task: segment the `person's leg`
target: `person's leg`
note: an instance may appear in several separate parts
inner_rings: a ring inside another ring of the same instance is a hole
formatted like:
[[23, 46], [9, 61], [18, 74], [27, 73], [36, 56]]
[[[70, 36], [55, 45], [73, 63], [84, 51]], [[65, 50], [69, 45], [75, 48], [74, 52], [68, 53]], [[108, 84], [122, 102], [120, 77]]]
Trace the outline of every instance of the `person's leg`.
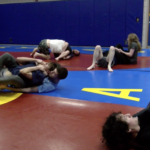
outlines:
[[65, 50], [67, 51], [62, 52], [59, 56], [54, 59], [58, 61], [61, 60], [59, 59], [66, 57], [68, 54], [69, 56], [70, 51], [69, 53], [69, 50]]
[[0, 84], [9, 85], [14, 86], [16, 88], [24, 88], [26, 85], [22, 78], [21, 78], [17, 75], [11, 75], [13, 76], [5, 77], [0, 77]]
[[66, 50], [69, 45], [69, 43], [67, 42], [65, 42], [62, 48], [62, 52], [66, 51]]
[[114, 58], [115, 52], [115, 47], [111, 46], [109, 50], [109, 52], [106, 58], [106, 59], [108, 62], [108, 71], [112, 72], [113, 70], [111, 67], [112, 62]]
[[100, 45], [97, 45], [95, 48], [94, 52], [93, 57], [92, 65], [91, 66], [87, 68], [87, 70], [91, 70], [91, 69], [95, 68], [95, 64], [97, 63], [97, 60], [102, 58], [103, 56], [102, 50]]
[[61, 59], [66, 59], [67, 57], [67, 59], [71, 58], [72, 54], [72, 50], [71, 47], [70, 47], [68, 42], [65, 42], [62, 49], [62, 53], [55, 58], [56, 61], [57, 59], [57, 61]]
[[12, 73], [7, 69], [9, 68], [4, 67], [2, 68], [0, 68], [0, 77], [8, 76], [12, 76]]
[[12, 55], [8, 53], [4, 53], [4, 54], [0, 56], [0, 68], [3, 68], [5, 66], [9, 68], [13, 68], [17, 66], [18, 66], [18, 64], [16, 60]]
[[[18, 64], [16, 60], [12, 55], [8, 53], [4, 53], [4, 54], [0, 56], [0, 84], [11, 85], [18, 88], [25, 87], [26, 84], [25, 83], [18, 75], [14, 75], [10, 76], [11, 74], [8, 76], [4, 77], [5, 72], [8, 72], [7, 67], [8, 68], [13, 68], [18, 66]], [[5, 68], [6, 66], [7, 68]]]

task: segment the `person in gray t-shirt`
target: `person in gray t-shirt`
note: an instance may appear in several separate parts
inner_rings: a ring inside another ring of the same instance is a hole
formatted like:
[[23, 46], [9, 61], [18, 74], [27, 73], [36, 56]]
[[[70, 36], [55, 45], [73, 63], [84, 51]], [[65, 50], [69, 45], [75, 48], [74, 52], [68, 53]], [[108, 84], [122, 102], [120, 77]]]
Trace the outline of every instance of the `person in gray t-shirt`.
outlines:
[[108, 71], [112, 72], [113, 71], [112, 66], [115, 64], [136, 64], [137, 62], [137, 57], [138, 51], [142, 50], [141, 49], [141, 45], [139, 41], [139, 39], [137, 35], [133, 33], [129, 34], [127, 39], [128, 43], [128, 51], [125, 51], [119, 48], [112, 46], [110, 47], [108, 55], [105, 57], [104, 57], [100, 46], [99, 45], [95, 48], [93, 56], [93, 61], [91, 66], [87, 68], [87, 70], [91, 70], [91, 69], [95, 68], [95, 64], [98, 64], [98, 66], [103, 67], [107, 67]]

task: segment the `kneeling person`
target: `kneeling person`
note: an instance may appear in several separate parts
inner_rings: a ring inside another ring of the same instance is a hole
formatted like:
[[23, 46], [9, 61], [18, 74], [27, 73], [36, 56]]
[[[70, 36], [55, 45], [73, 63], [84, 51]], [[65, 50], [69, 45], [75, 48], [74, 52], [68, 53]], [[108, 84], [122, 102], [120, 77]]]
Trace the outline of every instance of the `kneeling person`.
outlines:
[[38, 57], [45, 59], [50, 59], [50, 55], [49, 48], [54, 55], [55, 57], [55, 61], [56, 59], [57, 61], [61, 59], [70, 59], [73, 55], [78, 56], [79, 56], [80, 52], [78, 50], [74, 49], [73, 51], [69, 45], [69, 43], [63, 40], [53, 39], [47, 39], [40, 41], [40, 42], [37, 48], [36, 47], [30, 55], [31, 56], [35, 58]]

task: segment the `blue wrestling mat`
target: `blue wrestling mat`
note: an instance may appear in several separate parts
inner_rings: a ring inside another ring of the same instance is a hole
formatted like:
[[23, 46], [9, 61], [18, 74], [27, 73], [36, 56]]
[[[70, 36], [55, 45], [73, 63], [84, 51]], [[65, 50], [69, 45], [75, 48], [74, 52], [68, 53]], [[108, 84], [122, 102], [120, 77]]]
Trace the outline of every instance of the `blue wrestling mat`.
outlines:
[[[106, 70], [99, 70], [93, 71], [95, 70], [87, 71], [69, 71], [69, 75], [68, 75], [67, 79], [61, 81], [59, 82], [57, 90], [47, 93], [38, 94], [34, 93], [30, 93], [33, 94], [47, 96], [60, 97], [69, 99], [86, 100], [86, 101], [101, 102], [119, 104], [140, 107], [145, 107], [150, 100], [149, 101], [150, 82], [149, 77], [150, 79], [150, 66], [146, 67], [145, 66], [146, 61], [143, 61], [142, 67], [140, 68], [126, 69], [116, 70], [115, 69], [113, 73], [111, 73]], [[37, 46], [6, 45], [0, 45], [0, 51], [3, 52], [30, 52]], [[81, 54], [93, 54], [94, 48], [95, 47], [78, 47], [72, 46], [73, 49], [77, 49], [79, 50]], [[150, 57], [150, 50], [148, 49], [144, 49], [137, 55], [140, 57]], [[110, 48], [102, 48], [104, 52], [105, 51], [106, 51]], [[67, 60], [70, 61], [72, 60]]]
[[[70, 71], [67, 79], [63, 81], [60, 81], [60, 83], [57, 90], [53, 92], [48, 93], [44, 93], [41, 95], [50, 96], [62, 97], [64, 98], [75, 99], [86, 100], [96, 102], [102, 102], [120, 104], [134, 106], [141, 107], [145, 107], [149, 101], [149, 91], [150, 79], [149, 81], [150, 74], [146, 72], [133, 71], [125, 70], [124, 71], [116, 70], [112, 73], [111, 73], [106, 70], [102, 70], [104, 71]], [[142, 81], [147, 81], [145, 82]]]

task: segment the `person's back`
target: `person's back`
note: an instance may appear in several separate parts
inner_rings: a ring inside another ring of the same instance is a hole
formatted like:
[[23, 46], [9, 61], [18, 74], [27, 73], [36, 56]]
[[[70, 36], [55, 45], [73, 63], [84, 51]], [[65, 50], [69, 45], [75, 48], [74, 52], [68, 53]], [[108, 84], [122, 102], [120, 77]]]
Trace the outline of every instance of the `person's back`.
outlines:
[[58, 53], [58, 54], [62, 53], [63, 46], [65, 42], [66, 41], [62, 40], [55, 39], [53, 40], [49, 40], [50, 48], [51, 52], [54, 53]]

